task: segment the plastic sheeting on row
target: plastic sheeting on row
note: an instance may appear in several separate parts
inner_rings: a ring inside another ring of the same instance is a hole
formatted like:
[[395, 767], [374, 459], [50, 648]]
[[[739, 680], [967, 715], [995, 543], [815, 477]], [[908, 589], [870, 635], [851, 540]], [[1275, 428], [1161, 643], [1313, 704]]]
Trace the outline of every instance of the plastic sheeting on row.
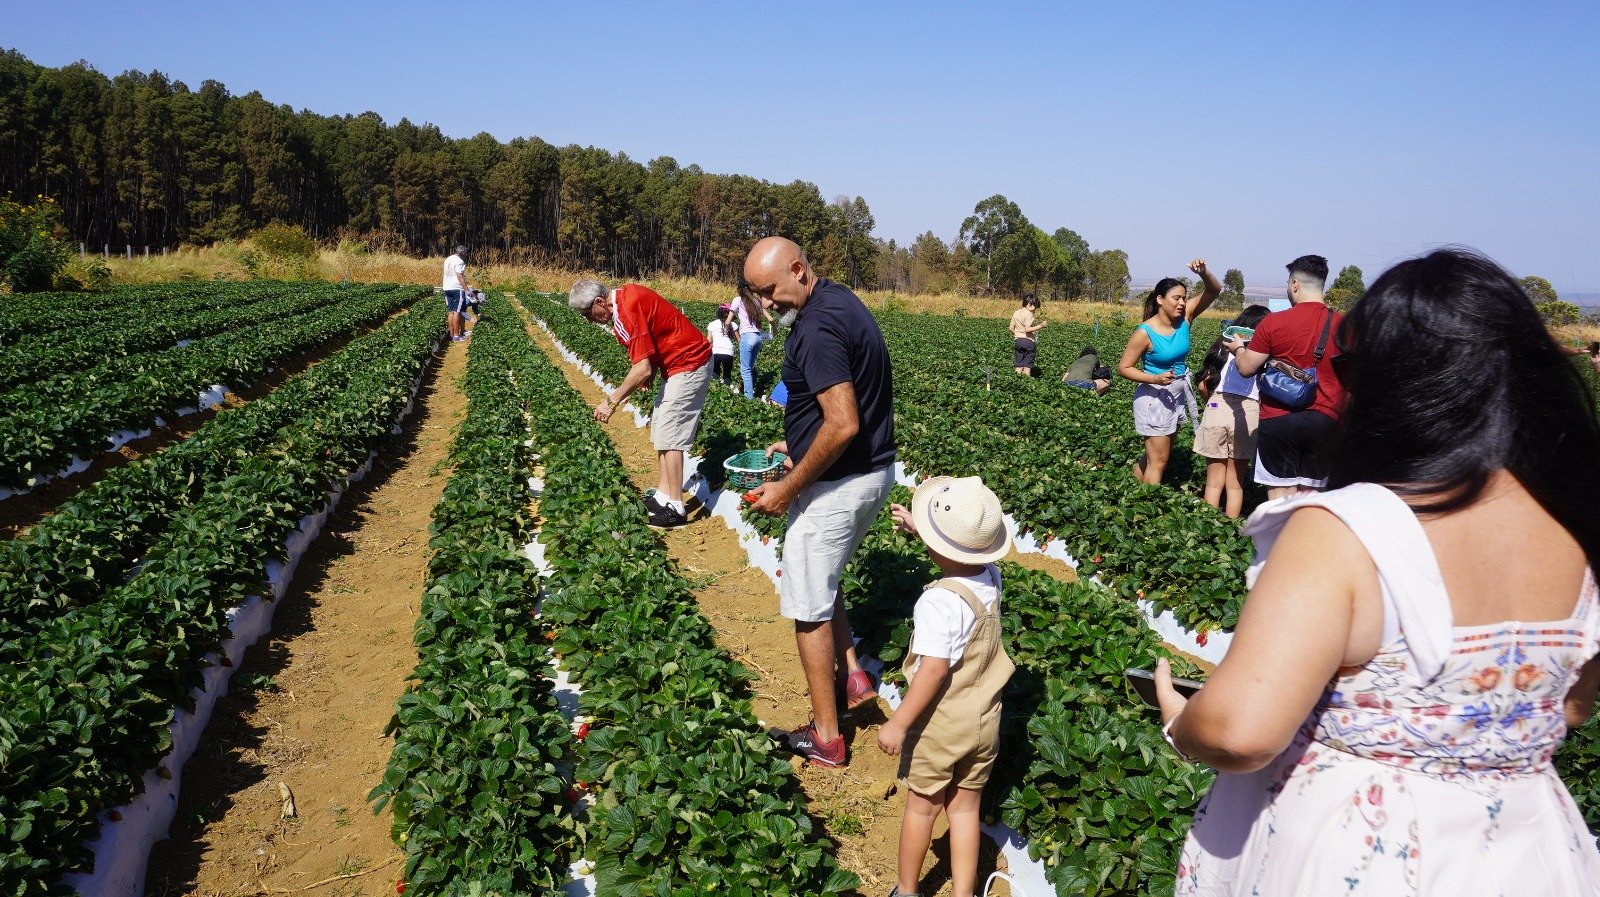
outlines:
[[[67, 467], [55, 472], [38, 477], [34, 485], [18, 489], [0, 486], [0, 501], [19, 495], [26, 494], [54, 480], [73, 475], [89, 468], [95, 459], [75, 456]], [[173, 415], [174, 420], [215, 407], [223, 402], [227, 388], [221, 384], [214, 384], [196, 395], [196, 407], [179, 408]], [[162, 417], [157, 417], [150, 428], [139, 430], [121, 430], [108, 435], [106, 453], [112, 452], [130, 442], [147, 437], [152, 434], [153, 428], [165, 426], [168, 421]]]
[[[535, 323], [546, 332], [562, 357], [591, 379], [594, 383], [609, 394], [614, 388], [589, 364], [566, 347], [541, 318], [534, 316]], [[642, 412], [630, 401], [625, 406], [632, 415], [637, 428], [643, 428], [649, 424], [649, 415]]]
[[[581, 689], [561, 667], [557, 658], [552, 657], [551, 665], [555, 672], [553, 694], [560, 712], [567, 717], [575, 732], [586, 720], [580, 712]], [[584, 859], [573, 863], [569, 871], [573, 879], [565, 885], [564, 892], [568, 897], [595, 897], [597, 886], [591, 861]], [[522, 553], [533, 565], [541, 578], [548, 578], [553, 571], [545, 556], [545, 547], [538, 539], [538, 530], [535, 529], [533, 539], [523, 546]], [[543, 493], [544, 481], [539, 477], [529, 477], [528, 490], [535, 499]], [[593, 797], [586, 793], [579, 799], [590, 803]]]
[[[286, 538], [284, 561], [268, 561], [267, 570], [270, 596], [252, 596], [228, 613], [230, 636], [221, 644], [221, 654], [210, 652], [204, 658], [203, 687], [194, 691], [195, 707], [193, 713], [177, 707], [170, 727], [172, 748], [159, 767], [145, 772], [142, 791], [128, 804], [99, 812], [99, 837], [85, 845], [94, 855], [93, 872], [66, 874], [61, 881], [85, 897], [142, 897], [151, 847], [167, 836], [177, 808], [184, 766], [195, 750], [219, 698], [226, 693], [231, 674], [241, 665], [246, 650], [270, 630], [273, 614], [290, 583], [299, 562], [350, 485], [367, 476], [377, 453], [373, 451], [364, 465], [346, 478], [344, 485], [330, 493], [328, 502], [320, 511], [302, 518], [297, 529]], [[409, 414], [422, 379], [420, 373], [411, 383], [411, 399], [397, 421]]]

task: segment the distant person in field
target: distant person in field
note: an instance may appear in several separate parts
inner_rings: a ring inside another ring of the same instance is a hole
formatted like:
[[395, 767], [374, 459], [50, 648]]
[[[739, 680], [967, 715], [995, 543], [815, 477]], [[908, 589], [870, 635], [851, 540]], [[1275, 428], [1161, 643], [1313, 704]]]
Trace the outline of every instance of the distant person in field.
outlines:
[[[1197, 383], [1204, 406], [1194, 439], [1194, 451], [1206, 459], [1205, 502], [1222, 510], [1228, 518], [1238, 518], [1242, 513], [1244, 497], [1240, 469], [1255, 457], [1259, 415], [1259, 389], [1257, 378], [1240, 375], [1225, 338], [1218, 336], [1202, 364]], [[1267, 316], [1268, 309], [1261, 305], [1250, 305], [1233, 320], [1233, 326], [1253, 329]]]
[[632, 393], [649, 384], [658, 370], [663, 378], [651, 418], [652, 441], [658, 455], [658, 483], [655, 493], [646, 499], [649, 525], [661, 531], [687, 525], [683, 496], [685, 455], [693, 446], [711, 379], [712, 351], [710, 342], [682, 312], [648, 287], [630, 283], [611, 291], [594, 280], [578, 280], [569, 293], [569, 305], [597, 325], [608, 326], [628, 354], [632, 367], [624, 379], [595, 409], [594, 418], [604, 424], [612, 414]]
[[463, 335], [470, 336], [480, 318], [480, 312], [484, 297], [484, 293], [481, 289], [474, 287], [468, 291], [468, 298], [463, 310], [463, 317], [470, 320], [464, 320], [464, 328]]
[[1291, 306], [1288, 310], [1269, 313], [1259, 324], [1248, 346], [1238, 339], [1227, 344], [1240, 374], [1248, 378], [1260, 374], [1269, 360], [1280, 360], [1301, 369], [1312, 367], [1319, 342], [1325, 352], [1316, 366], [1318, 381], [1314, 399], [1306, 408], [1291, 408], [1262, 392], [1254, 481], [1268, 487], [1269, 498], [1276, 499], [1323, 487], [1331, 459], [1326, 455], [1326, 447], [1334, 435], [1345, 396], [1333, 361], [1340, 352], [1333, 338], [1343, 317], [1324, 303], [1324, 287], [1328, 271], [1326, 258], [1306, 254], [1289, 263], [1286, 291]]
[[771, 301], [748, 295], [739, 295], [733, 303], [738, 326], [738, 345], [740, 369], [744, 397], [753, 398], [757, 397], [755, 366], [762, 345], [773, 337], [773, 317], [770, 309]]
[[1133, 413], [1136, 432], [1145, 438], [1144, 454], [1134, 465], [1135, 476], [1142, 483], [1159, 484], [1170, 456], [1173, 435], [1186, 419], [1193, 425], [1197, 412], [1188, 373], [1187, 358], [1191, 348], [1190, 323], [1207, 309], [1221, 293], [1221, 284], [1203, 259], [1194, 259], [1188, 266], [1206, 284], [1203, 293], [1191, 303], [1186, 285], [1175, 278], [1162, 278], [1147, 296], [1144, 305], [1145, 320], [1135, 328], [1119, 361], [1118, 374], [1137, 383], [1133, 401]]
[[1013, 365], [1016, 373], [1031, 376], [1037, 353], [1037, 333], [1046, 327], [1048, 322], [1040, 321], [1036, 322], [1036, 313], [1040, 304], [1035, 294], [1029, 293], [1023, 297], [1021, 307], [1013, 313], [1009, 326], [1014, 343]]
[[931, 477], [917, 488], [910, 509], [894, 504], [890, 509], [898, 528], [919, 537], [943, 577], [925, 587], [913, 610], [914, 627], [904, 669], [908, 685], [899, 706], [878, 732], [879, 749], [900, 759], [898, 777], [906, 785], [906, 801], [898, 847], [897, 883], [889, 897], [913, 897], [919, 893], [922, 866], [930, 846], [935, 822], [942, 811], [948, 818], [952, 895], [970, 897], [975, 894], [980, 835], [980, 802], [1000, 747], [1001, 694], [1015, 668], [1001, 641], [1001, 576], [996, 564], [1011, 548], [1000, 501], [979, 477]]
[[[1569, 732], [1589, 728], [1600, 681], [1600, 464], [1600, 428], [1585, 378], [1558, 349], [1517, 280], [1493, 262], [1468, 250], [1446, 249], [1401, 262], [1377, 278], [1338, 326], [1339, 366], [1348, 393], [1327, 472], [1329, 490], [1262, 505], [1244, 529], [1258, 547], [1232, 646], [1201, 689], [1187, 700], [1172, 687], [1169, 664], [1159, 660], [1155, 677], [1164, 731], [1178, 755], [1217, 770], [1176, 863], [1176, 897], [1391, 897], [1490, 897], [1600, 894], [1600, 850], [1553, 759]], [[1593, 800], [1593, 767], [1579, 762], [1575, 784]]]
[[888, 350], [877, 323], [860, 299], [845, 286], [817, 276], [798, 245], [782, 237], [767, 237], [753, 246], [744, 264], [741, 292], [752, 299], [773, 301], [790, 330], [781, 375], [789, 396], [784, 412], [784, 439], [767, 449], [787, 454], [794, 465], [783, 479], [753, 489], [754, 512], [788, 516], [779, 586], [781, 614], [794, 621], [798, 651], [808, 687], [813, 722], [781, 736], [783, 747], [822, 765], [839, 766], [847, 763], [847, 746], [840, 728], [840, 698], [848, 711], [876, 697], [875, 684], [859, 665], [839, 583], [845, 567], [888, 499], [895, 457], [892, 375]]
[[457, 245], [453, 254], [446, 258], [443, 268], [443, 290], [448, 316], [448, 330], [452, 341], [459, 342], [466, 338], [463, 333], [463, 316], [472, 286], [468, 281], [465, 274], [466, 266], [465, 258], [469, 249], [464, 245]]
[[732, 369], [736, 328], [732, 323], [733, 313], [731, 309], [724, 307], [718, 309], [717, 318], [708, 323], [706, 332], [712, 348], [713, 366], [713, 376], [727, 386], [732, 386]]
[[1112, 372], [1102, 365], [1097, 350], [1092, 346], [1084, 346], [1078, 357], [1063, 374], [1062, 381], [1073, 387], [1090, 391], [1101, 396], [1110, 388]]

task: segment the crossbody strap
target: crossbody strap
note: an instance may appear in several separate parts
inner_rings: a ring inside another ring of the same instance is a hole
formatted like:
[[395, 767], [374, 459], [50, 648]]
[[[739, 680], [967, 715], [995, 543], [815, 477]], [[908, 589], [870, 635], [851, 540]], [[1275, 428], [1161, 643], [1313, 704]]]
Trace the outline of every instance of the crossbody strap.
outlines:
[[1314, 368], [1322, 360], [1331, 327], [1331, 321], [1333, 313], [1332, 309], [1328, 307], [1323, 329], [1314, 353]]

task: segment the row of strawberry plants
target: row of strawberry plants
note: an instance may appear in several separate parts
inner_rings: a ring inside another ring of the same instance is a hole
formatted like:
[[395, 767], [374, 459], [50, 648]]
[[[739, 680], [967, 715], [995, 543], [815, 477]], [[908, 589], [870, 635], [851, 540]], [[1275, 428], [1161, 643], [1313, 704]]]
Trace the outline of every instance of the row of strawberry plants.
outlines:
[[92, 860], [85, 843], [96, 835], [98, 811], [124, 804], [138, 792], [145, 771], [158, 766], [169, 749], [175, 708], [193, 708], [192, 690], [201, 686], [203, 660], [229, 636], [229, 611], [253, 595], [267, 595], [267, 563], [284, 556], [286, 539], [304, 517], [326, 506], [331, 489], [360, 466], [387, 437], [439, 332], [438, 317], [388, 334], [405, 348], [370, 364], [324, 405], [317, 419], [296, 421], [270, 447], [243, 458], [231, 473], [207, 485], [191, 503], [177, 511], [125, 581], [112, 580], [104, 595], [43, 620], [0, 673], [0, 750], [6, 769], [0, 790], [0, 893], [19, 896], [60, 893], [51, 882], [64, 872], [84, 870]]
[[24, 488], [70, 464], [74, 456], [94, 456], [104, 449], [106, 438], [117, 430], [146, 428], [157, 417], [194, 401], [198, 392], [217, 382], [240, 388], [264, 375], [273, 365], [359, 329], [375, 325], [401, 307], [415, 301], [422, 291], [418, 287], [386, 286], [355, 289], [344, 301], [283, 321], [264, 321], [257, 326], [201, 339], [185, 347], [118, 358], [89, 370], [64, 373], [0, 396], [0, 485]]
[[856, 876], [838, 868], [822, 835], [804, 809], [799, 784], [750, 709], [749, 672], [716, 645], [714, 629], [699, 611], [689, 585], [675, 572], [659, 538], [646, 526], [641, 502], [609, 441], [554, 364], [543, 360], [525, 383], [534, 441], [547, 467], [540, 508], [552, 574], [543, 606], [545, 618], [560, 628], [554, 643], [565, 669], [583, 684], [582, 704], [593, 728], [580, 748], [577, 775], [600, 792], [589, 828], [589, 845], [598, 852], [596, 876], [601, 893], [694, 893], [812, 895], [840, 893], [857, 885]]
[[201, 308], [179, 303], [136, 306], [138, 313], [96, 320], [92, 324], [62, 327], [42, 333], [0, 350], [0, 389], [9, 390], [15, 386], [94, 366], [126, 355], [174, 348], [178, 341], [197, 338], [302, 313], [342, 298], [339, 286], [317, 282], [288, 283], [274, 282], [246, 291], [235, 289], [224, 295], [211, 295]]
[[429, 348], [429, 339], [442, 325], [442, 310], [426, 299], [419, 306], [355, 340], [327, 360], [284, 382], [279, 388], [249, 405], [220, 413], [185, 440], [116, 470], [63, 503], [22, 537], [0, 543], [0, 658], [15, 658], [47, 619], [94, 601], [134, 572], [139, 560], [179, 513], [192, 506], [211, 484], [233, 474], [252, 455], [271, 451], [291, 433], [325, 426], [341, 404], [342, 393], [400, 364], [418, 364]]
[[394, 835], [406, 855], [404, 880], [412, 895], [537, 894], [558, 890], [582, 832], [568, 794], [575, 760], [573, 737], [552, 696], [547, 626], [532, 612], [539, 593], [539, 575], [519, 550], [535, 533], [526, 485], [535, 461], [527, 440], [524, 381], [531, 359], [525, 334], [502, 298], [493, 296], [474, 334], [464, 383], [468, 410], [451, 450], [452, 475], [433, 513], [429, 576], [414, 637], [419, 661], [391, 725], [396, 744], [382, 783], [371, 793], [379, 808], [392, 807]]
[[12, 294], [0, 306], [0, 346], [8, 346], [24, 339], [47, 335], [63, 328], [73, 329], [84, 326], [119, 325], [163, 309], [200, 310], [228, 301], [265, 282], [187, 281], [163, 284], [117, 286], [91, 292], [68, 292]]

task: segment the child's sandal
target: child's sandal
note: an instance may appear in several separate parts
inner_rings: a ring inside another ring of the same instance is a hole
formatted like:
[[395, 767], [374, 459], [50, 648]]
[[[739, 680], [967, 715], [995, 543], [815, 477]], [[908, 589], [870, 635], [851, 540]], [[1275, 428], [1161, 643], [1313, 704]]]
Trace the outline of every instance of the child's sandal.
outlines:
[[898, 890], [898, 885], [894, 885], [887, 896], [888, 897], [921, 897], [921, 895], [917, 893], [903, 893]]

